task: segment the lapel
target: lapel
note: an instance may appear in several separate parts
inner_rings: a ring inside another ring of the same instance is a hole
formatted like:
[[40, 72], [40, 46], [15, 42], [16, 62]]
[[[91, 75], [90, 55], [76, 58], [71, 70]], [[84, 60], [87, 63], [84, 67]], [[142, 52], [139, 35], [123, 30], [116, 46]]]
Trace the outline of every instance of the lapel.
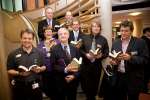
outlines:
[[117, 52], [122, 51], [122, 42], [120, 38], [118, 44], [118, 48]]
[[131, 37], [131, 39], [127, 48], [126, 52], [131, 52], [132, 48], [134, 48], [135, 40], [137, 40], [133, 37]]
[[72, 39], [74, 42], [75, 38], [73, 30], [70, 34], [71, 41]]

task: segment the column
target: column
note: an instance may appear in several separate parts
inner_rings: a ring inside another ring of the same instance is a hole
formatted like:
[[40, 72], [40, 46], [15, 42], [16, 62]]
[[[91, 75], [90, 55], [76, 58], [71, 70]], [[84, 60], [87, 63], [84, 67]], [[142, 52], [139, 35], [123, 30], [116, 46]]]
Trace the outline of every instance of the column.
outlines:
[[100, 18], [102, 30], [102, 35], [106, 37], [109, 45], [109, 48], [111, 48], [112, 42], [112, 5], [111, 0], [99, 0], [98, 4], [99, 2], [99, 8]]
[[143, 24], [141, 23], [143, 23], [141, 19], [137, 19], [133, 20], [134, 29], [133, 32], [133, 36], [137, 37], [141, 37], [142, 35]]

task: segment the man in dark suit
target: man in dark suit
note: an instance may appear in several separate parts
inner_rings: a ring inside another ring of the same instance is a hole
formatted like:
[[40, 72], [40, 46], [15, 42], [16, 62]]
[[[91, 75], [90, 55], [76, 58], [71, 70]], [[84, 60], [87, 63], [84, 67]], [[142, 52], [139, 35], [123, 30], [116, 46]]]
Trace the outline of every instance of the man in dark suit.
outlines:
[[73, 22], [72, 29], [74, 30], [70, 31], [69, 42], [73, 41], [77, 41], [76, 42], [80, 40], [81, 39], [82, 39], [83, 34], [80, 29], [80, 24], [79, 20], [75, 19], [73, 19], [73, 20], [72, 24]]
[[[148, 63], [148, 64], [144, 66], [144, 76], [145, 88], [145, 92], [146, 92], [150, 91], [150, 86], [148, 85], [150, 82], [150, 57]], [[145, 28], [143, 30], [143, 34], [142, 39], [145, 40], [146, 43], [148, 47], [149, 53], [150, 51], [150, 27]], [[150, 56], [150, 55], [149, 54], [149, 56]]]
[[141, 91], [143, 87], [144, 69], [144, 64], [148, 63], [147, 62], [149, 53], [145, 42], [144, 40], [134, 37], [131, 36], [134, 28], [133, 25], [133, 23], [131, 21], [125, 20], [120, 25], [121, 38], [114, 41], [112, 47], [112, 51], [114, 50], [117, 52], [121, 51], [122, 52], [117, 58], [113, 59], [111, 59], [110, 63], [113, 65], [116, 71], [116, 77], [115, 94], [115, 98], [112, 98], [112, 100], [138, 100], [139, 94]]
[[58, 37], [61, 43], [55, 46], [51, 51], [51, 57], [52, 67], [52, 71], [54, 78], [55, 85], [54, 88], [55, 100], [66, 100], [65, 98], [67, 98], [67, 100], [72, 100], [76, 100], [76, 94], [78, 83], [78, 69], [74, 67], [75, 65], [70, 64], [73, 58], [79, 58], [79, 53], [77, 49], [73, 46], [69, 44], [68, 45], [69, 31], [65, 28], [60, 28], [58, 32]]
[[48, 7], [46, 8], [45, 9], [45, 13], [46, 19], [39, 22], [38, 25], [38, 35], [40, 40], [44, 40], [44, 34], [43, 27], [47, 27], [48, 26], [52, 27], [52, 31], [56, 34], [53, 35], [56, 35], [57, 38], [56, 32], [57, 32], [59, 26], [59, 22], [55, 21], [53, 18], [53, 12], [52, 8]]
[[77, 40], [81, 39], [82, 35], [82, 33], [80, 29], [80, 24], [79, 20], [75, 19], [73, 19], [73, 20], [72, 24], [73, 22], [72, 29], [74, 30], [70, 31], [69, 41], [79, 41]]

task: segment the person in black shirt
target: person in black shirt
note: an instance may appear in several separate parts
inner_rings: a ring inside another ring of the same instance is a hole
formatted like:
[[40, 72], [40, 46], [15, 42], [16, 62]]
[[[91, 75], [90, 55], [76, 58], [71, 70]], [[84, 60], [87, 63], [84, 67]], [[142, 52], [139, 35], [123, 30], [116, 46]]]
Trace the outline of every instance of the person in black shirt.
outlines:
[[[86, 96], [86, 100], [96, 100], [96, 95], [98, 90], [98, 86], [101, 73], [102, 65], [102, 60], [106, 58], [108, 56], [109, 50], [108, 44], [106, 38], [101, 35], [101, 26], [99, 22], [97, 21], [93, 21], [91, 25], [91, 33], [90, 35], [86, 35], [82, 36], [82, 43], [83, 43], [80, 49], [82, 57], [83, 57], [83, 62], [81, 66], [80, 76], [81, 78], [81, 86]], [[95, 52], [96, 51], [98, 50], [99, 51], [95, 54], [91, 53], [91, 50]]]
[[[145, 87], [144, 85], [144, 91], [146, 92], [150, 91], [150, 86], [148, 86], [148, 84], [150, 81], [150, 59], [149, 57], [148, 64], [144, 66], [144, 83]], [[148, 47], [149, 52], [150, 54], [150, 27], [145, 28], [143, 30], [143, 34], [142, 39], [145, 40], [146, 43]], [[150, 56], [150, 55], [149, 54], [149, 56]]]
[[15, 50], [8, 55], [7, 64], [7, 68], [9, 76], [11, 76], [11, 82], [12, 88], [13, 100], [42, 100], [42, 93], [40, 89], [40, 75], [39, 73], [44, 71], [46, 68], [43, 63], [43, 58], [40, 52], [32, 45], [34, 38], [34, 34], [31, 30], [27, 29], [22, 31], [21, 32], [21, 36], [20, 34], [21, 40], [21, 47]]

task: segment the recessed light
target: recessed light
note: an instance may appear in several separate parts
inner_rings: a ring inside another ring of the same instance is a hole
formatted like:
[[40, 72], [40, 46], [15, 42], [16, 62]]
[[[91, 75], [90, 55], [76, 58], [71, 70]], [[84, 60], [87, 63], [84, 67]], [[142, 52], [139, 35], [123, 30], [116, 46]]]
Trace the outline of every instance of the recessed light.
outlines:
[[129, 13], [129, 15], [133, 16], [137, 16], [143, 13], [141, 12], [132, 12], [134, 13]]
[[115, 22], [115, 24], [120, 24], [121, 22], [122, 21], [119, 21]]

